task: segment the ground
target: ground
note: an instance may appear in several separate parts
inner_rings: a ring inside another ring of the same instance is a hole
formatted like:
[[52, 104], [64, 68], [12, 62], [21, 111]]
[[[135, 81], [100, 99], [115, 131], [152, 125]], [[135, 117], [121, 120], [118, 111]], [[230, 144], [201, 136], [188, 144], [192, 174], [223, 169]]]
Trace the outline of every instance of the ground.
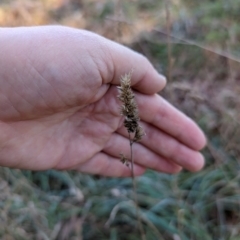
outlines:
[[[240, 191], [239, 166], [240, 152], [239, 148], [240, 138], [239, 120], [240, 116], [240, 48], [238, 44], [240, 39], [240, 19], [240, 0], [216, 1], [205, 0], [198, 2], [186, 0], [161, 1], [155, 0], [133, 0], [129, 1], [91, 0], [2, 0], [0, 4], [0, 26], [10, 26], [58, 24], [88, 29], [127, 45], [147, 56], [157, 69], [168, 77], [168, 85], [161, 94], [169, 101], [195, 120], [202, 127], [208, 138], [208, 143], [203, 152], [206, 159], [206, 167], [198, 173], [183, 172], [177, 175], [162, 174], [150, 171], [137, 179], [137, 194], [147, 240], [161, 239], [168, 240], [210, 240], [215, 239], [240, 240]], [[96, 239], [127, 240], [140, 239], [134, 207], [131, 179], [104, 178], [71, 172], [50, 171], [40, 172], [23, 171], [0, 168], [0, 238], [9, 240], [14, 239], [81, 239], [92, 240]]]

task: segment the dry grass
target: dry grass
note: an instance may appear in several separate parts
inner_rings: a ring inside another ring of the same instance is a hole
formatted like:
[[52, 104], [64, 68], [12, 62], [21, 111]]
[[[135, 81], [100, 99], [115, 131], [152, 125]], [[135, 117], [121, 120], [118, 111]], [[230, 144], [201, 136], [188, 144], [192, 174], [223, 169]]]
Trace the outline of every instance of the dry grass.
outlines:
[[[221, 7], [221, 3], [206, 0], [200, 3], [185, 0], [172, 2], [169, 6], [170, 16], [166, 19], [165, 2], [154, 0], [111, 1], [63, 0], [6, 0], [0, 2], [0, 26], [12, 26], [52, 24], [60, 24], [92, 30], [110, 38], [129, 45], [147, 56], [159, 71], [166, 73], [171, 62], [171, 81], [162, 94], [171, 102], [197, 121], [205, 131], [209, 141], [204, 153], [207, 161], [205, 169], [199, 173], [193, 174], [185, 172], [176, 176], [170, 176], [149, 171], [142, 177], [137, 179], [139, 188], [137, 192], [146, 239], [180, 239], [184, 240], [215, 239], [239, 240], [240, 228], [240, 184], [239, 179], [240, 135], [240, 89], [239, 46], [238, 11], [240, 7], [240, 0], [229, 0], [227, 5]], [[137, 223], [132, 201], [133, 197], [130, 179], [115, 179], [101, 178], [80, 174], [54, 171], [38, 172], [19, 171], [2, 168], [0, 172], [0, 239], [138, 239]], [[169, 30], [174, 37], [169, 38], [165, 35]], [[170, 52], [166, 50], [171, 38]], [[218, 52], [225, 52], [221, 56]]]

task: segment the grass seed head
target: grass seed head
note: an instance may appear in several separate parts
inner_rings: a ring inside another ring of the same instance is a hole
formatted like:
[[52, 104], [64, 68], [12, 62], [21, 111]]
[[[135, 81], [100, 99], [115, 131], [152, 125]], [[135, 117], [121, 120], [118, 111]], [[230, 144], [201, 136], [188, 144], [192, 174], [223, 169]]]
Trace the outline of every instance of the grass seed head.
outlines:
[[121, 115], [125, 116], [124, 125], [128, 132], [131, 133], [135, 133], [137, 141], [139, 141], [143, 135], [143, 130], [139, 130], [142, 129], [139, 125], [139, 121], [140, 121], [138, 112], [138, 108], [136, 102], [135, 103], [134, 93], [132, 92], [131, 85], [131, 74], [129, 73], [121, 77], [120, 82], [121, 84], [119, 88], [118, 86], [119, 91], [119, 95], [118, 97], [121, 102], [122, 102], [121, 109]]

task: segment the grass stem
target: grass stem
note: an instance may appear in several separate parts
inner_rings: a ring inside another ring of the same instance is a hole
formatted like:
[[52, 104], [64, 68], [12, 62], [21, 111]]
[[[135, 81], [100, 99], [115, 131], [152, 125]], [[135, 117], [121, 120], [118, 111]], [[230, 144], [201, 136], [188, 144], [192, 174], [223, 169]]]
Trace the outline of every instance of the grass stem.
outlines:
[[141, 221], [141, 219], [140, 214], [138, 201], [137, 196], [137, 190], [135, 177], [134, 172], [134, 167], [133, 169], [134, 163], [133, 150], [133, 146], [134, 142], [131, 138], [130, 132], [129, 134], [129, 139], [130, 149], [130, 153], [131, 171], [132, 182], [134, 195], [134, 200], [136, 208], [137, 224], [140, 231], [141, 237], [142, 240], [146, 240], [146, 239], [143, 228]]

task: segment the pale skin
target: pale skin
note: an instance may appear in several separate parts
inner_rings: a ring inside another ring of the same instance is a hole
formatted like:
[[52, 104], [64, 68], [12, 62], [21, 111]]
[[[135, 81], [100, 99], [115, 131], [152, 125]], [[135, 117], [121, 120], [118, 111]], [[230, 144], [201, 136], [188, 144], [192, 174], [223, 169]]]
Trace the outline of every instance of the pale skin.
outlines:
[[157, 94], [166, 84], [165, 78], [157, 72], [145, 57], [123, 46], [90, 32], [58, 26], [49, 27], [0, 28], [0, 162], [0, 166], [23, 169], [38, 170], [54, 169], [63, 170], [73, 170], [93, 174], [99, 174], [104, 176], [123, 177], [131, 176], [131, 169], [120, 162], [119, 153], [130, 154], [128, 135], [123, 126], [123, 118], [119, 113], [121, 104], [117, 98], [118, 92], [116, 87], [119, 83], [121, 76], [133, 70], [132, 77], [132, 86], [134, 90], [142, 125], [146, 133], [141, 142], [134, 145], [134, 169], [135, 175], [142, 175], [147, 168], [166, 173], [177, 173], [183, 168], [193, 171], [199, 171], [204, 166], [204, 158], [199, 152], [206, 143], [205, 135], [193, 121], [175, 108]]

